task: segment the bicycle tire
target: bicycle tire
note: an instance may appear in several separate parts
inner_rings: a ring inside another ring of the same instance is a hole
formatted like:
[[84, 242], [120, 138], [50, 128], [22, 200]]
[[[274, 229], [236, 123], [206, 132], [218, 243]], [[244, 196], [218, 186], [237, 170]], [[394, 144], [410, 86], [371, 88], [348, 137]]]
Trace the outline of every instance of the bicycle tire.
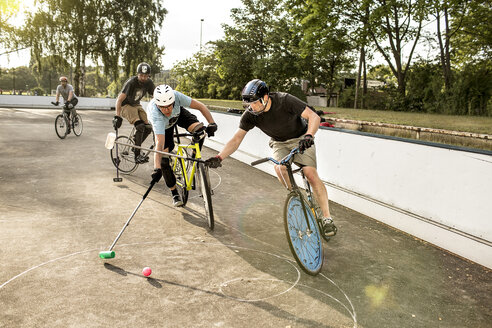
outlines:
[[185, 176], [186, 172], [186, 168], [184, 166], [183, 168], [183, 163], [180, 158], [173, 157], [173, 165], [172, 165], [176, 179], [176, 187], [183, 203], [183, 206], [185, 206], [188, 200], [189, 191], [188, 190], [186, 184], [186, 180]]
[[[135, 161], [133, 149], [132, 147], [123, 145], [116, 145], [110, 150], [110, 154], [112, 162], [115, 167], [118, 167], [119, 171], [123, 174], [129, 174], [135, 171], [138, 165]], [[121, 143], [132, 145], [135, 143], [126, 136], [120, 136], [115, 140]], [[118, 147], [118, 159], [116, 156], [116, 147]]]
[[[284, 214], [284, 225], [289, 247], [296, 261], [303, 271], [310, 275], [316, 276], [321, 270], [324, 260], [321, 236], [315, 215], [310, 209], [309, 203], [301, 193], [293, 191], [289, 194], [285, 203]], [[310, 234], [306, 233], [307, 229], [307, 223], [302, 203], [304, 203], [310, 226], [312, 230]]]
[[60, 139], [63, 139], [67, 136], [68, 132], [68, 122], [66, 118], [63, 114], [59, 114], [55, 119], [55, 131], [57, 135]]
[[202, 163], [198, 163], [198, 173], [197, 171], [198, 176], [199, 188], [201, 192], [201, 196], [203, 197], [205, 212], [209, 229], [212, 230], [214, 229], [214, 215], [213, 211], [211, 191], [210, 182], [208, 171], [208, 167], [207, 167]]
[[82, 134], [83, 128], [83, 124], [81, 116], [78, 113], [75, 118], [76, 119], [72, 118], [72, 129], [74, 133], [76, 136], [80, 136]]

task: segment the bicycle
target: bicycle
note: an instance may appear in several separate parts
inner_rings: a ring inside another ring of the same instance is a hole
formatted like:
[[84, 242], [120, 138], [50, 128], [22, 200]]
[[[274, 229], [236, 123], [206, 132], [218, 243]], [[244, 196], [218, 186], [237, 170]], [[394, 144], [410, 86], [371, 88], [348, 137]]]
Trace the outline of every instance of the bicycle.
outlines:
[[[142, 163], [136, 163], [135, 158], [134, 151], [136, 148], [132, 146], [135, 145], [135, 137], [136, 129], [134, 125], [128, 136], [122, 135], [118, 136], [116, 140], [120, 143], [124, 144], [119, 147], [117, 152], [115, 147], [110, 150], [110, 154], [112, 162], [117, 169], [123, 174], [131, 174], [137, 169], [139, 164], [144, 164]], [[141, 154], [145, 157], [149, 157], [151, 150], [155, 148], [155, 143], [153, 130], [147, 137], [140, 147], [151, 149], [149, 150], [141, 150]]]
[[83, 128], [82, 117], [77, 113], [74, 117], [74, 115], [69, 116], [71, 110], [64, 106], [62, 114], [59, 114], [55, 119], [55, 130], [57, 135], [60, 139], [64, 139], [69, 133], [71, 128], [76, 136], [81, 136]]
[[[289, 180], [292, 187], [286, 199], [284, 210], [284, 226], [290, 250], [299, 266], [307, 273], [314, 276], [320, 272], [324, 261], [321, 237], [328, 241], [330, 239], [319, 232], [323, 230], [321, 221], [322, 215], [321, 208], [316, 201], [310, 185], [301, 168], [293, 170], [292, 163], [294, 155], [300, 152], [298, 148], [294, 148], [289, 154], [279, 161], [269, 157], [257, 160], [251, 163], [252, 167], [271, 160], [274, 164], [286, 166]], [[304, 191], [295, 183], [294, 174], [300, 171], [305, 187]]]
[[[176, 186], [183, 202], [183, 207], [187, 203], [190, 190], [196, 190], [196, 181], [198, 181], [198, 185], [200, 192], [200, 197], [203, 198], [207, 223], [210, 230], [214, 230], [214, 218], [212, 202], [212, 196], [213, 192], [211, 187], [208, 168], [201, 159], [201, 154], [199, 142], [201, 138], [195, 134], [191, 133], [178, 133], [177, 126], [175, 129], [175, 137], [177, 141], [177, 145], [176, 155], [180, 157], [173, 157], [172, 162], [172, 168], [176, 178]], [[180, 142], [180, 137], [191, 137], [191, 144], [184, 144]]]

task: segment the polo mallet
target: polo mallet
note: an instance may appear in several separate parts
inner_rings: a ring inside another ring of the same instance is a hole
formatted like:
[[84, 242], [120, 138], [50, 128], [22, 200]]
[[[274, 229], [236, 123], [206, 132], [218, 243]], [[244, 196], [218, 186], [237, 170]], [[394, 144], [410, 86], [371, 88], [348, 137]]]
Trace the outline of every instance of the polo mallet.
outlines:
[[149, 194], [155, 183], [156, 182], [151, 182], [151, 183], [148, 189], [139, 203], [118, 235], [110, 247], [109, 250], [99, 252], [99, 257], [102, 259], [107, 259], [114, 258], [116, 253], [112, 250], [121, 236], [128, 225], [147, 196]]
[[[118, 154], [118, 145], [116, 144], [115, 152], [116, 154], [116, 163], [117, 177], [112, 179], [115, 182], [122, 182], [122, 178], [119, 177], [119, 166], [120, 160]], [[115, 128], [115, 141], [118, 137], [118, 128]]]

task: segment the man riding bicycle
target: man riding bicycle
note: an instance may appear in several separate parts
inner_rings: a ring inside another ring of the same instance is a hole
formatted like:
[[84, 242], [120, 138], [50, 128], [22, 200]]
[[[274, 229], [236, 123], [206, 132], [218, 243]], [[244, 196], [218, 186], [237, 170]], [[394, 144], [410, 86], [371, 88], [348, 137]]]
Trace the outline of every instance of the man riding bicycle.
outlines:
[[[59, 78], [60, 83], [57, 87], [56, 92], [56, 97], [55, 102], [50, 102], [54, 105], [58, 107], [59, 103], [60, 94], [64, 100], [63, 112], [66, 112], [69, 120], [71, 114], [74, 119], [77, 119], [75, 107], [78, 102], [78, 100], [75, 95], [74, 90], [72, 85], [68, 84], [68, 79], [64, 75]], [[70, 133], [70, 125], [68, 125], [68, 133]]]
[[[217, 127], [210, 112], [206, 106], [202, 103], [173, 89], [167, 85], [160, 85], [155, 88], [153, 98], [146, 109], [148, 115], [154, 131], [157, 151], [171, 152], [174, 148], [174, 128], [175, 124], [185, 129], [189, 132], [199, 135], [201, 134], [200, 147], [202, 146], [205, 132], [211, 137], [217, 129]], [[164, 157], [159, 153], [154, 153], [154, 171], [152, 174], [152, 182], [157, 183], [163, 175], [166, 184], [170, 189], [172, 194], [174, 206], [182, 206], [183, 203], [176, 188], [176, 179], [172, 169], [169, 157]], [[199, 110], [206, 119], [209, 124], [206, 128], [199, 122], [196, 116], [183, 107], [188, 107]]]
[[[316, 165], [316, 152], [314, 144], [314, 136], [320, 126], [320, 117], [302, 101], [288, 93], [278, 92], [270, 92], [266, 83], [258, 79], [254, 79], [247, 83], [242, 92], [243, 105], [246, 109], [241, 118], [238, 130], [217, 155], [206, 160], [208, 166], [214, 168], [220, 167], [223, 160], [237, 150], [248, 131], [256, 126], [271, 138], [269, 145], [273, 150], [273, 156], [276, 160], [280, 160], [290, 153], [293, 148], [298, 147], [301, 152], [294, 157], [294, 162], [300, 166], [312, 187], [316, 198], [322, 210], [324, 217], [322, 221], [325, 236], [333, 236], [338, 232], [330, 214], [328, 197], [326, 189], [317, 172]], [[286, 188], [290, 189], [290, 184], [285, 167], [281, 165], [274, 165], [279, 180]]]
[[[134, 125], [136, 130], [134, 142], [136, 146], [141, 146], [145, 140], [152, 131], [152, 129], [148, 121], [146, 113], [139, 101], [144, 97], [147, 92], [150, 96], [154, 92], [155, 86], [153, 82], [150, 78], [151, 68], [147, 63], [140, 63], [137, 67], [137, 75], [130, 78], [126, 81], [119, 96], [117, 98], [115, 107], [116, 113], [113, 119], [113, 126], [115, 130], [121, 127], [123, 121], [122, 117], [126, 118], [130, 124]], [[148, 162], [148, 158], [140, 154], [140, 149], [134, 148], [135, 162], [139, 164]]]

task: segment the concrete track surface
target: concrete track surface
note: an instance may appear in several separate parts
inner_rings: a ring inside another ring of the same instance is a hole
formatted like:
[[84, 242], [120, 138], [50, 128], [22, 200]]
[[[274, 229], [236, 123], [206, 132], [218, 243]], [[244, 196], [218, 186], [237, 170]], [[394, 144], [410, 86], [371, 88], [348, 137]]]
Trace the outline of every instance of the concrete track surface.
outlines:
[[[480, 266], [457, 257], [337, 204], [330, 205], [340, 233], [328, 243], [324, 243], [325, 257], [322, 273], [315, 277], [304, 274], [293, 260], [285, 236], [282, 218], [286, 192], [274, 178], [248, 165], [232, 159], [225, 160], [222, 168], [211, 171], [216, 226], [214, 231], [207, 230], [202, 201], [193, 190], [186, 208], [173, 208], [169, 190], [162, 181], [157, 184], [142, 205], [116, 246], [115, 259], [101, 260], [97, 252], [107, 249], [141, 199], [150, 181], [151, 164], [142, 165], [120, 183], [114, 183], [115, 170], [104, 144], [114, 113], [107, 111], [79, 111], [85, 124], [82, 136], [69, 135], [63, 141], [56, 136], [53, 122], [59, 110], [0, 108], [0, 327], [377, 327], [489, 327], [492, 320], [491, 272]], [[148, 265], [153, 271], [150, 277], [144, 277], [141, 272]], [[125, 121], [121, 134], [129, 131], [130, 125]], [[216, 153], [205, 148], [205, 157]]]

